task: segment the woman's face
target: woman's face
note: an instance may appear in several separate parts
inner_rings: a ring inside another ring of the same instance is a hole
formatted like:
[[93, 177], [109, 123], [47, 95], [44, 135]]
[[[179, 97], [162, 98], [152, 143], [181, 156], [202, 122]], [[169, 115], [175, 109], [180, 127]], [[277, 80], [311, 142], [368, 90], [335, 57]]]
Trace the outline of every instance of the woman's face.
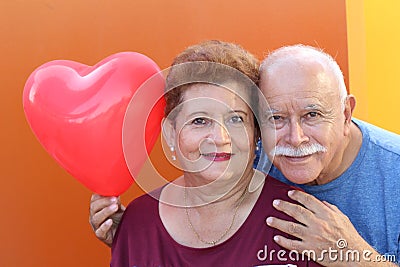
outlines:
[[[254, 158], [255, 140], [255, 129], [252, 111], [242, 98], [230, 90], [220, 86], [200, 83], [192, 85], [183, 92], [183, 100], [175, 120], [167, 119], [167, 143], [175, 147], [177, 158], [186, 175], [194, 176], [202, 184], [214, 181], [220, 178], [225, 179], [235, 178], [239, 179], [246, 171], [251, 170]], [[238, 89], [236, 84], [230, 84], [235, 86], [223, 85], [236, 91], [246, 89]]]

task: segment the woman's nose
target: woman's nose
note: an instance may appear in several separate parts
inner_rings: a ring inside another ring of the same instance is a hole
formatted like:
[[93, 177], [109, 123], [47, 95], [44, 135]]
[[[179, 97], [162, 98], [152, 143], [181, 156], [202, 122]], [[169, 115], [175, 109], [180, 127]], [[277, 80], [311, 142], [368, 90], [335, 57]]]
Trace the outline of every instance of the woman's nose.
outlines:
[[230, 143], [230, 135], [226, 127], [223, 125], [219, 123], [214, 123], [211, 134], [211, 139], [213, 139], [216, 144], [223, 144]]

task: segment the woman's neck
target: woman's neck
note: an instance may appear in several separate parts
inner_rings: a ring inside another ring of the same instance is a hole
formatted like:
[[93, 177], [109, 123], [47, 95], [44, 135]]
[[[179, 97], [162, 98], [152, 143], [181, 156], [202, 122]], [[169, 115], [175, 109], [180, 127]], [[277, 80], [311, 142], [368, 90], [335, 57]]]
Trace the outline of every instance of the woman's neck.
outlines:
[[185, 193], [187, 197], [187, 203], [184, 204], [185, 206], [196, 207], [207, 205], [215, 206], [224, 203], [224, 206], [229, 205], [235, 206], [235, 203], [240, 201], [244, 193], [248, 191], [249, 185], [255, 173], [254, 169], [251, 168], [246, 170], [240, 178], [230, 177], [226, 177], [207, 183], [200, 181], [189, 175], [184, 175], [183, 180]]
[[[185, 182], [185, 178], [181, 177], [176, 184], [171, 183], [166, 186], [161, 193], [160, 206], [160, 217], [165, 227], [171, 236], [180, 244], [192, 247], [200, 248], [212, 246], [223, 242], [232, 236], [244, 222], [249, 215], [259, 197], [265, 181], [265, 174], [254, 170], [241, 177], [235, 186], [230, 185], [230, 190], [225, 187], [225, 194], [216, 199], [216, 195], [212, 190], [216, 188], [197, 190], [198, 188], [188, 187], [194, 191], [186, 191]], [[204, 204], [193, 207], [193, 203], [201, 201]], [[172, 200], [167, 206], [165, 200]], [[171, 205], [171, 203], [180, 203], [177, 205]]]

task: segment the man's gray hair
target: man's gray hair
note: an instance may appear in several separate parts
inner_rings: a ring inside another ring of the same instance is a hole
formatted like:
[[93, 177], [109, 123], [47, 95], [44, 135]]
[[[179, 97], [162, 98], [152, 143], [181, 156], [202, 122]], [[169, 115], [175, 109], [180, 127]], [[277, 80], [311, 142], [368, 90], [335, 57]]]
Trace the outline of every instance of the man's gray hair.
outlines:
[[311, 46], [300, 44], [295, 45], [285, 46], [277, 49], [271, 52], [262, 62], [260, 66], [260, 73], [261, 77], [264, 72], [268, 73], [270, 68], [277, 63], [281, 61], [286, 60], [291, 57], [299, 59], [300, 58], [309, 59], [313, 57], [321, 60], [327, 64], [326, 66], [332, 71], [337, 80], [337, 84], [339, 85], [339, 94], [342, 104], [343, 111], [347, 95], [347, 92], [343, 74], [337, 62], [333, 58], [332, 56], [326, 53], [321, 49], [316, 48]]

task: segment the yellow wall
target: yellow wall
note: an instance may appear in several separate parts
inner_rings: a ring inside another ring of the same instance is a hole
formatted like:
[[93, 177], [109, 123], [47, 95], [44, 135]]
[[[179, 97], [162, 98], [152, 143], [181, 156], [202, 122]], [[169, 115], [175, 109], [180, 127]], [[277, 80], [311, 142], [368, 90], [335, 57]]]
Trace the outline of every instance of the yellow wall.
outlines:
[[368, 121], [389, 130], [400, 134], [400, 108], [399, 106], [400, 94], [400, 18], [398, 14], [400, 10], [400, 1], [396, 0], [375, 1], [369, 0], [365, 1], [361, 0], [347, 0], [347, 15], [349, 58], [350, 92], [356, 96], [358, 101], [355, 116]]

